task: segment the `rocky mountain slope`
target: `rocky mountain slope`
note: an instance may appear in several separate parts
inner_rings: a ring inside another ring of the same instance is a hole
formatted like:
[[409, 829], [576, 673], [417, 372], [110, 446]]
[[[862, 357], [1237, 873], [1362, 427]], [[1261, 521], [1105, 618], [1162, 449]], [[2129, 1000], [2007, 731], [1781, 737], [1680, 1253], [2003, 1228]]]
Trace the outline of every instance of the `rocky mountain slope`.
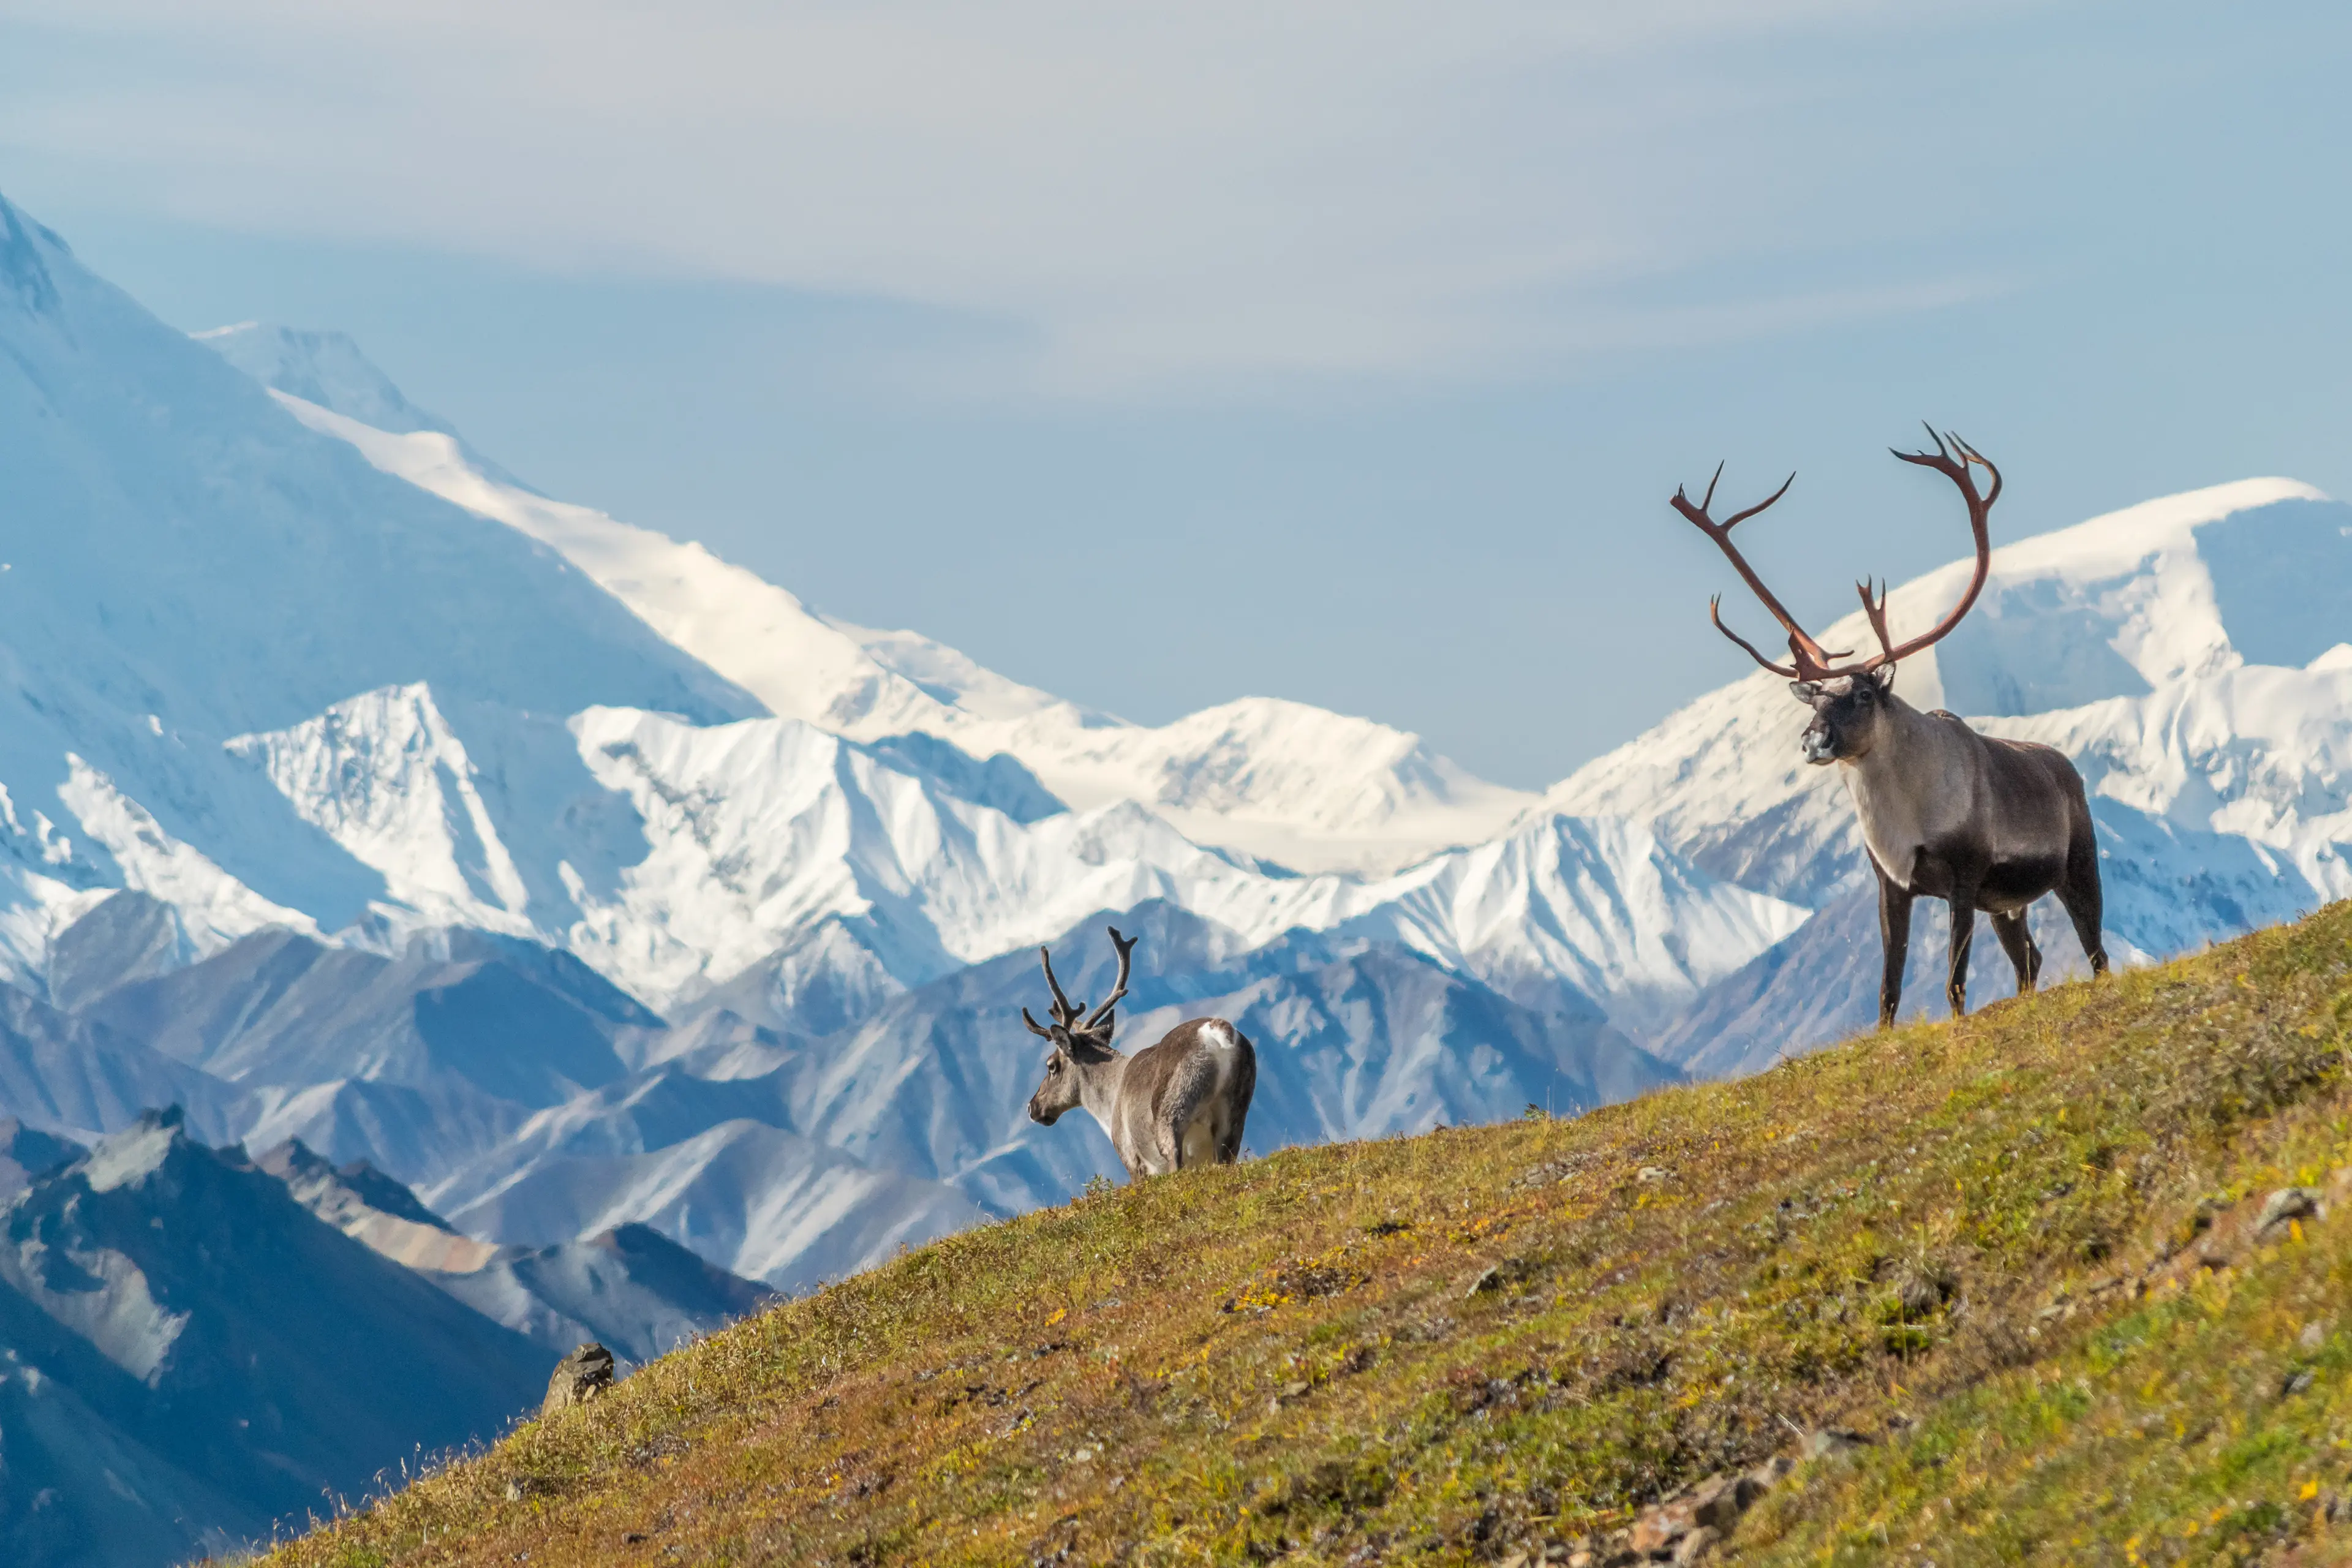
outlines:
[[0, 1263], [0, 1556], [28, 1566], [161, 1563], [331, 1509], [333, 1497], [357, 1497], [415, 1453], [493, 1438], [534, 1402], [556, 1357], [311, 1216], [270, 1174], [191, 1139], [177, 1114], [148, 1115], [62, 1167], [34, 1176], [6, 1209]]
[[488, 1318], [530, 1338], [560, 1357], [588, 1341], [601, 1342], [628, 1363], [641, 1364], [771, 1304], [772, 1293], [715, 1267], [646, 1226], [634, 1224], [541, 1247], [496, 1247], [467, 1237], [423, 1205], [408, 1188], [360, 1160], [335, 1167], [296, 1139], [254, 1156], [254, 1165], [284, 1183], [290, 1195], [320, 1220], [426, 1279]]

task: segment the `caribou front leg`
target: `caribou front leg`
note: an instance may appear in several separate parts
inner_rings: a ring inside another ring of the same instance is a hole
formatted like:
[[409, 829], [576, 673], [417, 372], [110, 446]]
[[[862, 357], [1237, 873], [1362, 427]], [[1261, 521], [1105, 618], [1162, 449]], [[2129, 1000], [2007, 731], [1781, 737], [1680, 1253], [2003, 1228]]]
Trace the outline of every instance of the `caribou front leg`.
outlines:
[[1879, 1029], [1890, 1028], [1895, 1021], [1903, 988], [1914, 893], [1896, 883], [1874, 863], [1874, 868], [1878, 870], [1879, 911], [1884, 953], [1880, 1003]]

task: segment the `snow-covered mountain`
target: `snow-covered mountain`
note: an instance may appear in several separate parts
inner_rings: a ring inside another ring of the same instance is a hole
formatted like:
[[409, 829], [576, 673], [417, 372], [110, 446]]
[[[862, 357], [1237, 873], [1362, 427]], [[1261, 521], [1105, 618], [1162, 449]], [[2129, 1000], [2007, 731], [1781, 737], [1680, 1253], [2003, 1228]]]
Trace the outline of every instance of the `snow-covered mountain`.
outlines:
[[[1532, 796], [1479, 780], [1402, 731], [1293, 702], [1250, 697], [1154, 729], [1127, 723], [995, 675], [957, 651], [908, 631], [876, 631], [814, 613], [793, 595], [696, 545], [540, 495], [499, 476], [448, 432], [404, 415], [388, 426], [372, 416], [398, 393], [352, 352], [305, 357], [289, 338], [268, 357], [236, 352], [307, 426], [347, 441], [381, 469], [552, 546], [676, 643], [784, 716], [859, 741], [922, 732], [946, 740], [978, 757], [1015, 756], [1059, 798], [1082, 810], [1127, 800], [1149, 806], [1190, 837], [1307, 870], [1393, 869], [1438, 848], [1484, 840], [1535, 803]], [[226, 351], [248, 340], [249, 329], [205, 338]]]
[[142, 885], [173, 906], [199, 950], [264, 923], [335, 930], [352, 923], [382, 892], [381, 879], [301, 821], [266, 776], [224, 742], [295, 725], [358, 693], [422, 680], [446, 700], [562, 717], [596, 703], [625, 703], [713, 721], [760, 713], [759, 702], [666, 641], [548, 547], [376, 470], [341, 443], [304, 429], [251, 380], [81, 268], [60, 239], [0, 202], [0, 977], [29, 980], [56, 933], [114, 886]]
[[[17, 983], [204, 1075], [187, 1097], [225, 1130], [314, 1137], [434, 1187], [518, 1127], [687, 1052], [661, 1025], [839, 1039], [926, 988], [1109, 911], [1164, 900], [1247, 952], [1307, 933], [1412, 954], [1543, 1018], [1604, 1017], [1624, 1037], [1675, 1038], [1706, 993], [1776, 951], [1858, 885], [1851, 819], [1829, 776], [1792, 763], [1793, 706], [1753, 676], [1704, 700], [1538, 801], [1485, 785], [1378, 724], [1254, 699], [1151, 731], [1078, 710], [915, 635], [845, 626], [696, 546], [541, 496], [494, 470], [336, 336], [247, 326], [182, 341], [77, 267], [60, 242], [11, 212], [8, 233], [20, 402], [53, 409], [11, 427], [61, 500], [103, 519], [122, 558], [142, 528], [179, 540], [178, 511], [98, 504], [121, 492], [273, 498], [197, 519], [223, 563], [298, 538], [304, 547], [235, 594], [178, 555], [172, 589], [82, 554], [73, 569], [201, 655], [81, 689], [152, 640], [104, 599], [45, 601], [37, 713], [0, 763], [17, 830], [5, 935]], [[2013, 731], [2048, 733], [2085, 757], [2117, 857], [2112, 923], [2126, 952], [2159, 952], [2339, 886], [2341, 682], [2328, 647], [2239, 650], [2227, 627], [2249, 617], [2279, 647], [2325, 632], [2326, 589], [2332, 504], [2279, 480], [2166, 501], [2004, 550], [1979, 614], [1904, 679]], [[527, 983], [529, 1058], [434, 1043], [477, 981], [433, 978], [453, 930], [573, 954], [643, 1018], [575, 1016], [580, 1003]], [[200, 969], [238, 1026], [206, 1041], [138, 1004]], [[1957, 566], [1896, 590], [1893, 615], [1915, 622], [1950, 595]], [[296, 961], [315, 974], [247, 1019], [238, 997]], [[770, 1130], [849, 1146], [803, 1111]], [[113, 885], [142, 891], [153, 906], [100, 902]]]

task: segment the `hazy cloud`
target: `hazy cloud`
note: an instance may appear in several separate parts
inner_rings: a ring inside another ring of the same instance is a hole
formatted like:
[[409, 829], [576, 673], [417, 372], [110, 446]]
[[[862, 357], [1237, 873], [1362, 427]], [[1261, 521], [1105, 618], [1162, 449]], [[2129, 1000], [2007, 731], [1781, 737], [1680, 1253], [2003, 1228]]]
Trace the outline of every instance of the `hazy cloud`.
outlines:
[[[0, 143], [87, 169], [176, 215], [277, 233], [447, 246], [550, 267], [688, 273], [914, 300], [1000, 321], [1034, 344], [1046, 377], [1096, 386], [1337, 373], [1484, 374], [1544, 367], [1597, 343], [1759, 331], [1851, 310], [1914, 309], [1989, 286], [1969, 263], [1934, 257], [1934, 241], [1977, 215], [1970, 195], [1911, 193], [1890, 177], [1915, 157], [1959, 174], [2003, 133], [1958, 118], [1921, 146], [1914, 125], [1922, 95], [1967, 93], [1923, 56], [1948, 47], [1942, 6], [1841, 0], [1425, 5], [1194, 0], [1182, 4], [618, 4], [95, 0], [0, 4]], [[1644, 285], [1773, 254], [1848, 259], [1783, 296], [1638, 298]], [[1838, 69], [1810, 63], [1834, 38]]]

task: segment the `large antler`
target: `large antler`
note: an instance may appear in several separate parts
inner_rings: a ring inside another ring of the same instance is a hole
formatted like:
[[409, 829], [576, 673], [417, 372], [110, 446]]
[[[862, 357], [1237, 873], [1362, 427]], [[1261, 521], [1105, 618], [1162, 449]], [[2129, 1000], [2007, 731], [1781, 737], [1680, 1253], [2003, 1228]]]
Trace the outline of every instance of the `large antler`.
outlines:
[[[1721, 621], [1718, 595], [1710, 600], [1710, 616], [1717, 630], [1765, 668], [1787, 678], [1814, 681], [1868, 673], [1919, 651], [1948, 636], [1974, 605], [1987, 579], [1990, 565], [1989, 513], [2002, 489], [1998, 468], [1953, 433], [1938, 436], [1930, 426], [1935, 453], [1893, 451], [1899, 459], [1941, 471], [1960, 489], [1969, 513], [1976, 559], [1971, 583], [1957, 606], [1930, 630], [1898, 646], [1893, 642], [1885, 619], [1885, 588], [1864, 581], [1855, 585], [1881, 652], [1855, 665], [1832, 665], [1828, 661], [1847, 657], [1849, 649], [1832, 654], [1801, 626], [1772, 595], [1729, 539], [1732, 527], [1774, 504], [1787, 492], [1794, 475], [1769, 498], [1717, 525], [1707, 512], [1722, 465], [1710, 481], [1706, 496], [1695, 506], [1680, 486], [1671, 500], [1675, 509], [1715, 542], [1788, 636], [1793, 668], [1771, 661]], [[1989, 491], [1979, 496], [1968, 468], [1971, 463], [1985, 467], [1992, 480]]]
[[[1088, 1015], [1085, 1005], [1070, 1004], [1052, 969], [1049, 948], [1040, 947], [1041, 962], [1054, 998], [1048, 1009], [1055, 1026], [1070, 1036], [1082, 1036], [1106, 1047], [1115, 1028], [1114, 1007], [1127, 994], [1133, 949], [1140, 940], [1124, 938], [1115, 926], [1108, 931], [1118, 958], [1118, 972], [1112, 993]], [[1021, 1014], [1031, 1031], [1045, 1038], [1054, 1038], [1054, 1029], [1039, 1025], [1024, 1007]]]
[[1829, 677], [1828, 660], [1844, 654], [1831, 654], [1803, 630], [1761, 580], [1729, 537], [1735, 526], [1768, 509], [1783, 497], [1793, 483], [1793, 472], [1781, 487], [1762, 501], [1738, 511], [1720, 524], [1713, 521], [1708, 510], [1724, 467], [1720, 462], [1701, 500], [1693, 504], [1679, 485], [1670, 503], [1719, 547], [1752, 592], [1786, 631], [1794, 668], [1775, 663], [1723, 623], [1719, 613], [1720, 595], [1710, 598], [1710, 617], [1717, 629], [1766, 668], [1792, 679], [1816, 680]]
[[[1874, 601], [1868, 583], [1856, 584], [1866, 615], [1883, 650], [1863, 667], [1868, 669], [1896, 662], [1942, 639], [1952, 631], [1975, 604], [1987, 581], [1990, 565], [1989, 515], [2003, 487], [1998, 468], [1951, 431], [1939, 437], [1931, 426], [1927, 426], [1937, 452], [1907, 453], [1889, 448], [1902, 461], [1934, 468], [1953, 481], [1962, 494], [1969, 511], [1975, 554], [1973, 574], [1967, 590], [1953, 609], [1927, 632], [1898, 646], [1892, 645], [1885, 616], [1885, 590], [1882, 585]], [[1968, 468], [1971, 463], [1982, 466], [1990, 477], [1990, 490], [1979, 496]]]

